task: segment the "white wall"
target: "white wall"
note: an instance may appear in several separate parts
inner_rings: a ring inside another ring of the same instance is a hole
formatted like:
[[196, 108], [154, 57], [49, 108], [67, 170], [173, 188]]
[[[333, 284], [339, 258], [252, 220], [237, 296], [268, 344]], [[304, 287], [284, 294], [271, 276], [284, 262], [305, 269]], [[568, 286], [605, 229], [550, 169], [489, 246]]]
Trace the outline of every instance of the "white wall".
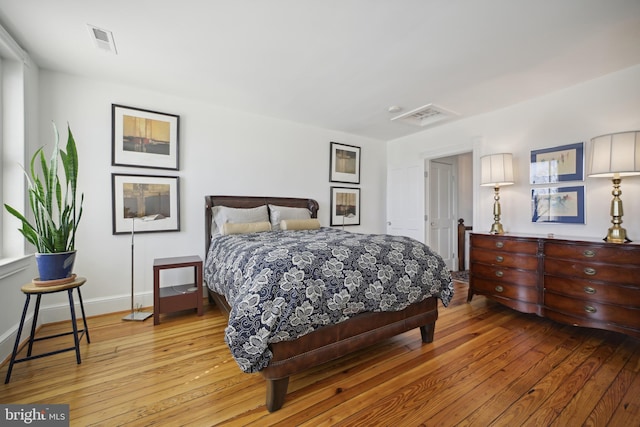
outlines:
[[[586, 193], [586, 224], [578, 225], [539, 224], [531, 222], [530, 202], [529, 165], [530, 151], [583, 141], [588, 153], [590, 138], [606, 133], [640, 129], [640, 65], [498, 111], [467, 119], [463, 119], [416, 134], [388, 142], [388, 168], [404, 164], [416, 164], [422, 158], [430, 158], [456, 153], [468, 148], [474, 148], [474, 231], [489, 231], [492, 222], [493, 188], [479, 187], [479, 156], [508, 151], [514, 154], [516, 184], [501, 189], [502, 222], [507, 232], [528, 233], [603, 238], [610, 225], [609, 206], [611, 198], [611, 180], [599, 178], [586, 178], [584, 182]], [[640, 241], [640, 177], [623, 178], [622, 188], [624, 207], [624, 226], [632, 240]]]
[[[303, 197], [315, 198], [320, 204], [319, 218], [323, 227], [329, 224], [330, 186], [345, 186], [329, 182], [330, 141], [361, 146], [361, 225], [350, 227], [353, 232], [382, 233], [385, 229], [386, 146], [384, 142], [280, 120], [223, 109], [204, 102], [44, 70], [40, 70], [39, 91], [39, 131], [41, 143], [52, 144], [51, 120], [56, 121], [62, 138], [66, 139], [66, 122], [70, 125], [77, 143], [80, 161], [79, 190], [85, 194], [84, 211], [77, 238], [78, 253], [74, 271], [88, 279], [82, 290], [86, 311], [90, 315], [129, 309], [130, 303], [130, 235], [112, 235], [111, 172], [180, 176], [180, 232], [137, 234], [135, 241], [135, 285], [139, 303], [152, 307], [153, 258], [196, 254], [204, 257], [204, 195], [211, 194]], [[111, 166], [111, 103], [180, 115], [180, 171], [171, 171], [117, 167]], [[19, 299], [14, 316], [0, 324], [0, 337], [12, 345], [22, 303], [20, 288], [25, 282], [24, 274], [1, 280], [3, 289], [11, 289], [13, 302]], [[43, 322], [69, 319], [69, 312], [65, 294], [57, 294], [43, 299]], [[0, 313], [6, 310], [4, 298], [0, 303]], [[32, 144], [29, 157], [35, 149]]]

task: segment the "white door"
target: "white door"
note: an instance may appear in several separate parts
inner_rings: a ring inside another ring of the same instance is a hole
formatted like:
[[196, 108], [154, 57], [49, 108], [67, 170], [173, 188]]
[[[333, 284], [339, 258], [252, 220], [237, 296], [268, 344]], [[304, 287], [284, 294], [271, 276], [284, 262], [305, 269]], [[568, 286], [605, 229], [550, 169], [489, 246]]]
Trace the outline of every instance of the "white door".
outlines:
[[424, 238], [421, 231], [421, 221], [423, 221], [423, 214], [424, 208], [420, 206], [420, 184], [423, 172], [422, 167], [418, 166], [397, 167], [389, 171], [387, 192], [388, 196], [387, 213], [387, 234], [409, 236], [424, 243]]
[[450, 270], [453, 269], [455, 263], [454, 234], [455, 229], [454, 204], [455, 193], [454, 170], [453, 165], [436, 161], [431, 161], [427, 187], [429, 192], [428, 196], [429, 204], [429, 225], [430, 229], [429, 238], [429, 246], [443, 258]]

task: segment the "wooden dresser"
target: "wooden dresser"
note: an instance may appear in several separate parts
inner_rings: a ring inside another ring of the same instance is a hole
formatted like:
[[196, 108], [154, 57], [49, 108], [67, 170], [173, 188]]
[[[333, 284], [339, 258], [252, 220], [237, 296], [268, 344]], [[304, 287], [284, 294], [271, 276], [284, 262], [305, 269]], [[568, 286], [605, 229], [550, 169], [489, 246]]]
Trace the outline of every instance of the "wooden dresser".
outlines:
[[474, 293], [489, 296], [501, 303], [522, 312], [540, 314], [539, 270], [540, 258], [539, 240], [533, 238], [521, 237], [498, 238], [494, 235], [472, 233], [470, 237], [470, 270], [471, 274], [468, 301], [470, 301]]
[[613, 244], [600, 241], [578, 240], [507, 234], [499, 235], [472, 233], [470, 237], [470, 281], [468, 301], [476, 294], [481, 294], [521, 312], [533, 313], [568, 324], [617, 331], [640, 338], [640, 244]]

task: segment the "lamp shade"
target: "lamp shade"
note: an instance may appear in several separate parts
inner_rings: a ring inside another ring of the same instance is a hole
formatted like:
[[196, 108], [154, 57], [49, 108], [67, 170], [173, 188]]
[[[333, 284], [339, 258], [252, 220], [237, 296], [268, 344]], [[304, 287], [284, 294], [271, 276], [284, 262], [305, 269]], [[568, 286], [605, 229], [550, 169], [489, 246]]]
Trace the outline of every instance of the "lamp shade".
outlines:
[[512, 154], [508, 153], [503, 153], [499, 154], [496, 154], [484, 156], [480, 159], [481, 163], [481, 186], [491, 186], [496, 187], [514, 184], [514, 180]]
[[591, 139], [591, 152], [589, 164], [589, 177], [619, 177], [636, 175], [640, 175], [640, 131], [630, 131], [603, 135]]

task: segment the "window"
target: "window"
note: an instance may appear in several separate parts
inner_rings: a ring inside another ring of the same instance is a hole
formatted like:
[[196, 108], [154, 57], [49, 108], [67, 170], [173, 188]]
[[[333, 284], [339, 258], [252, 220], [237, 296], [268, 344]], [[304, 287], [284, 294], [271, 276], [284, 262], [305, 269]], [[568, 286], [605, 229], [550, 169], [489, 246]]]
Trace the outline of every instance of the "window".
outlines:
[[[22, 165], [26, 166], [25, 161], [27, 142], [26, 134], [27, 98], [30, 89], [35, 88], [35, 81], [37, 75], [31, 67], [31, 62], [28, 56], [4, 29], [0, 26], [0, 163], [2, 167], [0, 175], [0, 205], [2, 212], [0, 219], [0, 235], [3, 239], [0, 243], [0, 264], [8, 258], [23, 257], [25, 250], [25, 243], [24, 239], [17, 229], [15, 220], [4, 209], [4, 202], [11, 205], [22, 211], [26, 205], [25, 181], [22, 170]], [[35, 120], [32, 126], [36, 125]]]

